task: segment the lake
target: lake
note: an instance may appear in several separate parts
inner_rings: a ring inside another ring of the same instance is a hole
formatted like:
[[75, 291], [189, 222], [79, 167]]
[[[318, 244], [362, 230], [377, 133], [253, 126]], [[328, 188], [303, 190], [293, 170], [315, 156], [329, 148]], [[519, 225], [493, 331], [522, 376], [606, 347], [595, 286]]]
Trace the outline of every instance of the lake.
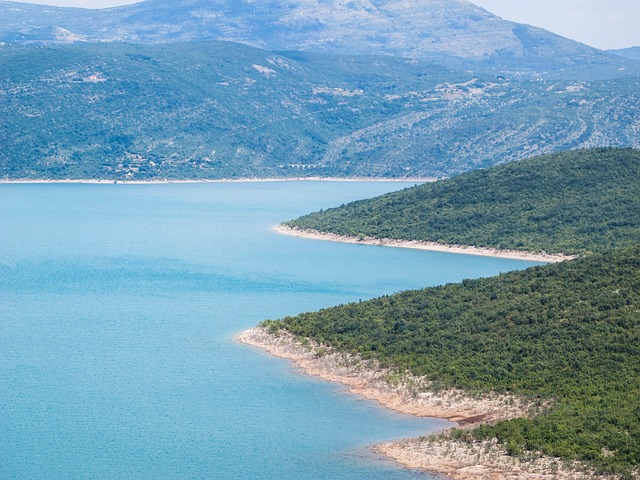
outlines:
[[399, 291], [490, 275], [534, 265], [522, 261], [300, 239], [277, 234], [270, 229], [278, 223], [309, 212], [412, 185], [392, 182], [275, 182], [129, 185], [85, 184], [0, 184], [0, 479], [168, 479], [172, 478], [243, 479], [418, 479], [426, 476], [404, 469], [367, 451], [368, 444], [428, 433], [451, 425], [444, 420], [418, 419], [385, 410], [374, 403], [345, 393], [343, 387], [300, 375], [288, 362], [235, 342], [234, 335], [262, 321]]

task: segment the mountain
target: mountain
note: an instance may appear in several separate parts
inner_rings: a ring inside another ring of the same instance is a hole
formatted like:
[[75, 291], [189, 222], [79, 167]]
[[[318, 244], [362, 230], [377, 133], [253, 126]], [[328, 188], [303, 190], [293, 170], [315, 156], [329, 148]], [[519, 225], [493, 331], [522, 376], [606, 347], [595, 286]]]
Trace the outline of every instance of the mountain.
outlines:
[[430, 183], [308, 215], [285, 224], [290, 227], [353, 236], [425, 241], [446, 244], [553, 253], [575, 254], [635, 245], [640, 237], [640, 150], [592, 149], [546, 155], [470, 173], [439, 182]]
[[174, 0], [152, 0], [105, 10], [48, 7], [0, 0], [0, 109], [6, 127], [0, 131], [0, 178], [64, 178], [151, 179], [312, 176], [440, 177], [562, 149], [605, 146], [634, 147], [640, 146], [639, 62], [597, 50], [536, 28], [508, 22], [464, 0]]
[[612, 50], [608, 50], [608, 52], [622, 57], [634, 60], [640, 60], [640, 46], [634, 46], [636, 47], [631, 47], [623, 49]]
[[485, 73], [553, 78], [611, 78], [640, 73], [640, 63], [603, 52], [537, 28], [506, 21], [465, 0], [228, 0], [147, 0], [136, 4], [104, 10], [68, 9], [0, 1], [0, 41], [25, 43], [36, 42], [112, 41], [146, 43], [157, 43], [202, 40], [224, 40], [254, 46], [271, 51], [304, 51], [348, 55], [389, 55], [420, 59]]
[[69, 45], [0, 45], [0, 115], [4, 120], [0, 133], [0, 178], [49, 178], [158, 179], [315, 176], [410, 177], [440, 177], [562, 149], [596, 146], [640, 146], [640, 116], [639, 101], [640, 79], [630, 78], [591, 82], [559, 81], [514, 81], [477, 76], [418, 61], [388, 57], [339, 56], [298, 53], [279, 55], [239, 44], [224, 42], [201, 42], [142, 45], [82, 42]]

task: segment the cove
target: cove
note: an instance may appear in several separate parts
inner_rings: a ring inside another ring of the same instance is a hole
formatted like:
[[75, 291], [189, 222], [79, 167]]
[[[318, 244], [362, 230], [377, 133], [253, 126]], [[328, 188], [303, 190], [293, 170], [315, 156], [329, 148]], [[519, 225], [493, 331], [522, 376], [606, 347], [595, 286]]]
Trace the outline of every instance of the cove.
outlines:
[[234, 342], [234, 335], [264, 320], [396, 292], [528, 267], [532, 262], [308, 240], [273, 233], [272, 226], [305, 213], [413, 185], [399, 182], [294, 182], [125, 185], [60, 184], [0, 184], [0, 479], [60, 478], [375, 479], [418, 479], [426, 475], [405, 470], [368, 452], [368, 444], [424, 434], [450, 426], [446, 421], [402, 416], [344, 392], [342, 387], [297, 374], [290, 364]]

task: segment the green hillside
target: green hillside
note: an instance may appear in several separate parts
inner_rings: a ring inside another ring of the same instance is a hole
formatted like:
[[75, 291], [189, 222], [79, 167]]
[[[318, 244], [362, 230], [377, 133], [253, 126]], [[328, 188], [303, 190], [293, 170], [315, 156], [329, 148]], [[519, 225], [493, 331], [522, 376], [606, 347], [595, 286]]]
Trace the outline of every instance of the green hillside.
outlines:
[[638, 97], [640, 78], [585, 82], [562, 80], [513, 82], [507, 78], [485, 77], [428, 63], [385, 57], [320, 55], [312, 53], [274, 53], [230, 42], [195, 42], [151, 45], [77, 43], [72, 45], [0, 45], [0, 146], [0, 179], [87, 179], [136, 180], [295, 177], [443, 177], [531, 155], [589, 145], [630, 146], [640, 145]]
[[365, 302], [340, 306], [264, 324], [274, 332], [284, 328], [298, 336], [310, 338], [341, 350], [380, 360], [384, 365], [434, 380], [438, 386], [457, 387], [473, 392], [499, 391], [552, 400], [552, 407], [545, 413], [531, 419], [519, 419], [483, 427], [468, 434], [478, 438], [498, 437], [514, 454], [523, 450], [541, 451], [549, 455], [587, 461], [601, 471], [624, 473], [640, 465], [640, 274], [640, 246], [488, 278], [397, 294]]
[[316, 230], [344, 235], [413, 240], [539, 252], [577, 254], [593, 251], [604, 251], [610, 248], [634, 245], [640, 237], [640, 151], [628, 149], [592, 149], [566, 152], [543, 156], [462, 175], [443, 181], [423, 185], [308, 215], [285, 224], [295, 228]]
[[542, 156], [423, 185], [303, 217], [287, 225], [349, 235], [361, 235], [524, 250], [583, 254], [577, 259], [488, 278], [397, 294], [355, 304], [344, 305], [277, 321], [263, 322], [275, 334], [281, 329], [365, 358], [375, 358], [384, 366], [431, 380], [434, 388], [460, 388], [472, 394], [503, 392], [550, 402], [551, 407], [537, 416], [506, 421], [452, 434], [461, 441], [497, 438], [513, 456], [529, 451], [588, 463], [596, 472], [617, 474], [622, 478], [637, 478], [640, 458], [640, 240], [640, 150], [593, 149]]

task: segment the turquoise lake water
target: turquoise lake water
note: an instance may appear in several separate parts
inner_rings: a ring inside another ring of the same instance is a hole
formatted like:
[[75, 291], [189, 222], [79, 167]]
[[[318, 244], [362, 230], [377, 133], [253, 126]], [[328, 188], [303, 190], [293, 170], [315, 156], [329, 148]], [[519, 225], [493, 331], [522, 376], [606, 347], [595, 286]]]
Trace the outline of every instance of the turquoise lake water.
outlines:
[[272, 225], [305, 213], [408, 186], [400, 183], [330, 182], [269, 182], [247, 183], [132, 185], [0, 185], [0, 478], [6, 479], [413, 479], [426, 477], [368, 453], [367, 444], [423, 434], [449, 426], [445, 420], [417, 419], [387, 411], [374, 403], [345, 393], [342, 387], [297, 374], [289, 363], [233, 341], [235, 334], [264, 320], [399, 291], [494, 274], [533, 265], [529, 262], [299, 239], [272, 233]]

